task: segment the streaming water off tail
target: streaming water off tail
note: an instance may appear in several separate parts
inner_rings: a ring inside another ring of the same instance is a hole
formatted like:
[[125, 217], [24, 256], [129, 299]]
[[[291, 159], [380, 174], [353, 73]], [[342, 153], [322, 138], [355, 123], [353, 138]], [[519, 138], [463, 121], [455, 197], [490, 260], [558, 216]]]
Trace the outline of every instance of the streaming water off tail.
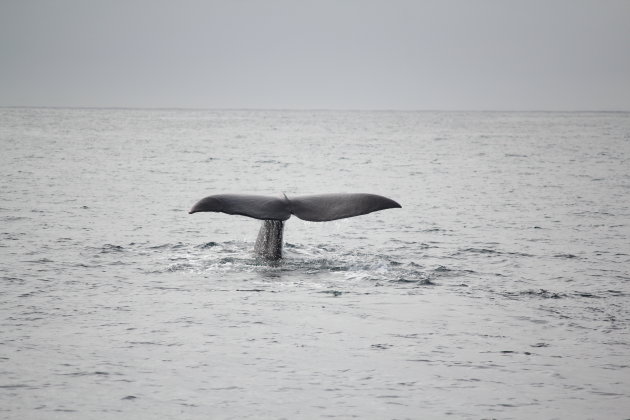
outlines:
[[[628, 113], [473, 113], [25, 109], [0, 109], [1, 168], [0, 293], [2, 315], [0, 409], [5, 418], [348, 418], [625, 418], [630, 411], [629, 331], [630, 229], [630, 119]], [[329, 192], [371, 192], [398, 200], [403, 207], [330, 223], [310, 223], [292, 218], [285, 223], [284, 260], [268, 263], [252, 253], [260, 221], [221, 214], [186, 214], [192, 204], [205, 195], [225, 192], [296, 195]]]

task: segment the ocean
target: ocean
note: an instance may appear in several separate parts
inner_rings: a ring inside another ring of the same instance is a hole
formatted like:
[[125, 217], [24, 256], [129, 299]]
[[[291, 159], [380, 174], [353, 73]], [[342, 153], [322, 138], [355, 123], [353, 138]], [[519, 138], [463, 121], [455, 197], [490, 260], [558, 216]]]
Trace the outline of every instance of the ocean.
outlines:
[[[630, 415], [630, 113], [456, 112], [0, 108], [0, 417], [10, 419], [255, 419], [338, 418], [387, 419], [450, 418], [459, 419], [629, 419]], [[211, 194], [232, 193], [294, 196], [338, 192], [370, 192], [397, 200], [403, 207], [332, 222], [314, 223], [291, 217], [284, 227], [284, 259], [274, 263], [258, 260], [252, 252], [261, 221], [218, 213], [187, 213], [196, 201]]]

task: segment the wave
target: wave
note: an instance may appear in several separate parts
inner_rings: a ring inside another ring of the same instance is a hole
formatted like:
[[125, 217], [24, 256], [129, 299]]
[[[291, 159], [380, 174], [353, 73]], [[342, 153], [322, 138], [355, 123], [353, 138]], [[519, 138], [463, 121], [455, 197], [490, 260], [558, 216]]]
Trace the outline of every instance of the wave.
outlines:
[[193, 244], [175, 243], [155, 246], [147, 245], [142, 248], [151, 252], [156, 256], [156, 266], [147, 270], [153, 273], [171, 273], [178, 272], [203, 275], [212, 274], [241, 274], [245, 276], [254, 273], [272, 277], [289, 272], [313, 279], [323, 276], [341, 281], [365, 281], [374, 284], [393, 284], [408, 286], [439, 286], [442, 280], [470, 276], [475, 271], [443, 266], [427, 267], [415, 260], [399, 260], [388, 255], [367, 253], [354, 250], [348, 251], [331, 244], [305, 245], [297, 243], [286, 243], [284, 249], [284, 259], [272, 262], [257, 257], [253, 252], [251, 243], [235, 241], [217, 242], [211, 241]]

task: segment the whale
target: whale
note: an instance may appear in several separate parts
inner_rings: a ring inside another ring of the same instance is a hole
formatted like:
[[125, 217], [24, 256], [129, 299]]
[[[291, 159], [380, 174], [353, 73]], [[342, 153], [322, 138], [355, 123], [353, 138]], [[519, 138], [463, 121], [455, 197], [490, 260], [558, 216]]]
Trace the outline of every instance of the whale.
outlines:
[[386, 209], [402, 207], [399, 203], [391, 199], [380, 195], [364, 193], [330, 193], [324, 194], [298, 196], [289, 198], [285, 193], [280, 197], [257, 195], [231, 194], [220, 194], [207, 196], [195, 203], [189, 212], [191, 214], [202, 212], [219, 212], [232, 215], [240, 215], [263, 221], [255, 243], [254, 253], [267, 260], [278, 260], [282, 258], [283, 235], [284, 223], [293, 215], [305, 221], [318, 222], [330, 221], [359, 216]]

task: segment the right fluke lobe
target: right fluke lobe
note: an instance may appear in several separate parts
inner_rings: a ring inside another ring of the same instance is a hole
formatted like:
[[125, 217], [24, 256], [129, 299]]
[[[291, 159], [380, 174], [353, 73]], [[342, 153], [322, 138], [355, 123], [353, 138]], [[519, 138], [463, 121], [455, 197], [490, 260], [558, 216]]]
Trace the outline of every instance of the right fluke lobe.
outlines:
[[362, 193], [339, 193], [337, 194], [322, 194], [318, 195], [302, 196], [290, 199], [292, 214], [303, 220], [316, 222], [329, 221], [358, 216], [381, 210], [392, 208], [401, 208], [400, 204], [393, 200], [379, 195]]

